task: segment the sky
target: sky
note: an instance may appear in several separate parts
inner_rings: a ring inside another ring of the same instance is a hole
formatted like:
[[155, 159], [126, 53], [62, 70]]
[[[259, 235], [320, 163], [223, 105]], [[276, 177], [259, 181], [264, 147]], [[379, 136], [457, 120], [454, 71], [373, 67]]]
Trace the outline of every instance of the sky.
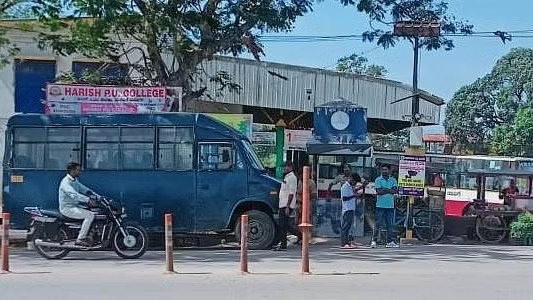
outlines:
[[[471, 83], [489, 72], [499, 58], [508, 53], [511, 48], [526, 47], [533, 48], [533, 38], [516, 38], [504, 45], [499, 38], [465, 37], [455, 37], [455, 48], [450, 51], [423, 51], [420, 56], [420, 68], [419, 87], [448, 101], [460, 87]], [[333, 69], [338, 58], [355, 53], [364, 53], [371, 63], [382, 65], [388, 69], [387, 78], [410, 84], [412, 80], [413, 53], [411, 44], [407, 41], [400, 41], [396, 47], [387, 49], [378, 48], [375, 44], [354, 40], [336, 41], [304, 43], [284, 42], [264, 42], [266, 56], [262, 60], [305, 66]], [[531, 16], [533, 9], [533, 0], [448, 0], [450, 12], [460, 19], [466, 20], [474, 26], [474, 31], [492, 31], [533, 30], [533, 20]], [[360, 34], [369, 29], [367, 16], [358, 12], [355, 7], [343, 7], [337, 1], [320, 1], [314, 7], [314, 11], [298, 19], [292, 32], [285, 35], [339, 35]], [[425, 132], [443, 132], [443, 126], [434, 126]]]

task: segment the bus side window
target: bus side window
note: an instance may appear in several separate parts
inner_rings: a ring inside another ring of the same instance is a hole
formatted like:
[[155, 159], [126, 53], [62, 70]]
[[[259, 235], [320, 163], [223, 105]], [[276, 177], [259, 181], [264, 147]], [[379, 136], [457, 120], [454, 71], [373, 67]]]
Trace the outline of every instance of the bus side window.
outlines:
[[45, 166], [46, 169], [63, 170], [69, 162], [80, 162], [80, 149], [81, 131], [79, 127], [49, 127], [48, 132], [47, 149], [46, 153]]
[[44, 127], [38, 128], [15, 128], [13, 132], [13, 139], [14, 143], [13, 154], [13, 168], [38, 168], [40, 169], [44, 167], [45, 150], [46, 142], [46, 132]]
[[119, 169], [119, 142], [120, 132], [118, 127], [95, 127], [95, 128], [86, 128], [86, 165], [87, 169], [94, 169], [115, 170]]
[[154, 155], [153, 151], [154, 133], [154, 127], [136, 127], [132, 128], [126, 127], [122, 127], [121, 130], [120, 143], [121, 143], [120, 147], [122, 162], [122, 169], [128, 170], [149, 170], [154, 168]]
[[194, 140], [193, 129], [189, 127], [159, 127], [158, 130], [157, 168], [165, 170], [175, 170], [184, 171], [193, 169], [193, 144]]

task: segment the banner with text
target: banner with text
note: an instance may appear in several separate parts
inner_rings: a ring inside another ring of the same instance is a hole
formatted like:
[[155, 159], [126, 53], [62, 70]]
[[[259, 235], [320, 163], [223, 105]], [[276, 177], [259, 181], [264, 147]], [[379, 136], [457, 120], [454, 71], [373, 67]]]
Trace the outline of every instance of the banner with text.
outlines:
[[159, 112], [169, 111], [171, 102], [167, 96], [167, 91], [166, 87], [135, 87], [113, 86], [74, 85], [64, 84], [48, 84], [46, 90], [46, 103], [45, 112], [48, 114], [116, 114], [120, 113], [131, 114]]
[[307, 151], [307, 143], [312, 137], [312, 130], [290, 130], [286, 129], [284, 132], [285, 137], [284, 140], [284, 150], [290, 150]]
[[398, 179], [399, 191], [400, 195], [420, 196], [424, 196], [425, 178], [425, 174], [426, 160], [424, 156], [402, 156], [399, 163], [399, 170]]

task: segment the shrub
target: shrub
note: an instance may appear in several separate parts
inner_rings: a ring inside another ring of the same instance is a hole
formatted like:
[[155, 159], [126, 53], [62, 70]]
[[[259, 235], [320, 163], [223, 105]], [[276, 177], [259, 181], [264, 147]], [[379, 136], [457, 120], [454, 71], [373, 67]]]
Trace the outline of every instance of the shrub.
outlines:
[[512, 222], [511, 227], [511, 236], [517, 239], [524, 240], [526, 244], [530, 244], [533, 240], [533, 214], [526, 212], [521, 213], [518, 217], [516, 221]]

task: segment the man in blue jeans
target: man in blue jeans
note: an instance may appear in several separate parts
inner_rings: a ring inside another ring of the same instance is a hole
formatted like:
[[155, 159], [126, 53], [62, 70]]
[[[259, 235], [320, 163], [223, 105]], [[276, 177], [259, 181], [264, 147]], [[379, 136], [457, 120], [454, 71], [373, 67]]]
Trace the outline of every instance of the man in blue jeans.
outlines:
[[381, 224], [385, 223], [387, 234], [387, 241], [386, 248], [396, 248], [400, 246], [394, 241], [393, 233], [394, 219], [394, 204], [395, 194], [397, 194], [397, 182], [395, 178], [391, 177], [391, 169], [389, 165], [384, 165], [381, 169], [382, 175], [375, 180], [375, 185], [377, 197], [376, 208], [376, 221], [371, 244], [372, 249], [376, 247], [376, 236], [380, 233], [379, 229]]

